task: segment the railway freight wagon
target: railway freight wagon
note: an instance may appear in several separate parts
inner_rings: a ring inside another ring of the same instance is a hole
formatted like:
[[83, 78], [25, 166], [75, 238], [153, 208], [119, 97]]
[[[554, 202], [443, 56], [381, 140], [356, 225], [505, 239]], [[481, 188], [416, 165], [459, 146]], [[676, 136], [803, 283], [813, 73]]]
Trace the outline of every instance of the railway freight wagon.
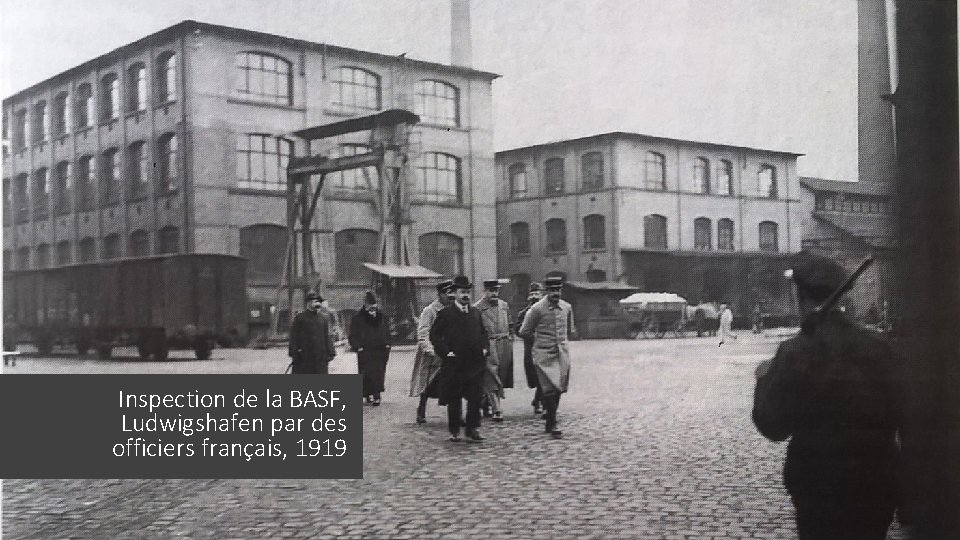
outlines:
[[199, 359], [207, 359], [217, 343], [240, 343], [247, 335], [247, 307], [245, 285], [246, 260], [236, 256], [207, 254], [184, 254], [123, 259], [93, 264], [77, 264], [48, 269], [4, 272], [4, 321], [14, 320], [21, 340], [30, 339], [41, 354], [49, 354], [55, 345], [72, 345], [81, 356], [93, 347], [101, 358], [109, 358], [115, 346], [136, 345], [141, 358], [166, 359], [170, 348], [192, 348]]

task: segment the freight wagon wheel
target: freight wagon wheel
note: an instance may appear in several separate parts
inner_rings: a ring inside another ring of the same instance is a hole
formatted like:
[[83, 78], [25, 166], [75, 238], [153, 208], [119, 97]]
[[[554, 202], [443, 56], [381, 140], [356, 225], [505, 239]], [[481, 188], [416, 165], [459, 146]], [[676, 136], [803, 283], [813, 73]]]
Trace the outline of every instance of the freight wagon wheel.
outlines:
[[166, 361], [168, 358], [169, 348], [166, 342], [165, 338], [161, 337], [154, 342], [153, 352], [153, 356], [155, 361]]
[[137, 347], [138, 355], [141, 360], [147, 360], [150, 358], [151, 352], [148, 344], [147, 339], [140, 337], [137, 342]]
[[81, 338], [76, 341], [75, 345], [77, 352], [77, 354], [81, 356], [86, 355], [90, 348], [90, 341]]
[[100, 344], [96, 346], [98, 358], [105, 360], [112, 358], [112, 344]]
[[53, 340], [47, 337], [41, 337], [36, 340], [36, 347], [39, 354], [43, 356], [47, 356], [51, 354], [53, 349]]

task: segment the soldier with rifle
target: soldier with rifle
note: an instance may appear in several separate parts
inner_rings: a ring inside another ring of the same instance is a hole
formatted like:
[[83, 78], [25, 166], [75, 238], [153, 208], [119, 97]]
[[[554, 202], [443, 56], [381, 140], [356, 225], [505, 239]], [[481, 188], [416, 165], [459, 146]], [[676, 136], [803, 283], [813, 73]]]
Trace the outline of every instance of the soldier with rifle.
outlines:
[[902, 402], [894, 356], [889, 346], [878, 336], [858, 326], [834, 307], [872, 260], [867, 259], [849, 279], [843, 268], [832, 260], [803, 251], [793, 257], [791, 273], [804, 322], [800, 334], [780, 344], [775, 357], [760, 364], [756, 372], [753, 420], [760, 433], [773, 441], [789, 440], [783, 481], [795, 508], [799, 539], [884, 539], [898, 504], [898, 483], [900, 455], [897, 434], [902, 427]]

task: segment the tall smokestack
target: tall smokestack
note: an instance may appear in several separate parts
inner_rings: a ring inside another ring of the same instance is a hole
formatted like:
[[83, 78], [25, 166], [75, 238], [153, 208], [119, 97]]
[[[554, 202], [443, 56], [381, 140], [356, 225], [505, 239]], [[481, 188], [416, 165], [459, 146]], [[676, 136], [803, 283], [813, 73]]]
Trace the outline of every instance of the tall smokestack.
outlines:
[[892, 93], [891, 65], [889, 53], [887, 9], [890, 4], [884, 0], [861, 0], [857, 3], [858, 21], [858, 128], [859, 182], [878, 184], [892, 190], [896, 170], [893, 134], [893, 105], [883, 97]]
[[456, 66], [471, 67], [472, 58], [470, 15], [470, 9], [469, 0], [451, 0], [451, 63]]

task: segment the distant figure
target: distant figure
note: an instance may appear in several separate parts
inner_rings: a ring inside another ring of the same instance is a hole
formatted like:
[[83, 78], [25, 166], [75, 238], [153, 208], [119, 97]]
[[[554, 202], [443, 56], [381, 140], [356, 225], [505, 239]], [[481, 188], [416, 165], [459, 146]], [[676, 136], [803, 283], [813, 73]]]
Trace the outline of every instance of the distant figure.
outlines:
[[[896, 433], [901, 426], [903, 406], [896, 367], [890, 347], [873, 333], [857, 326], [838, 310], [831, 310], [797, 336], [781, 344], [774, 358], [758, 365], [752, 418], [760, 433], [775, 442], [790, 438], [784, 472], [784, 483], [795, 507], [798, 533], [801, 540], [824, 539], [885, 539], [896, 507], [900, 454]], [[831, 260], [802, 251], [794, 257], [792, 275], [802, 316], [806, 318], [844, 283], [846, 274], [842, 267]]]
[[754, 334], [759, 334], [763, 332], [763, 320], [762, 315], [759, 304], [757, 304], [754, 309], [752, 316], [752, 330]]
[[719, 346], [722, 346], [728, 338], [736, 340], [737, 336], [732, 332], [733, 313], [729, 306], [725, 303], [721, 303], [719, 311], [720, 311], [719, 326]]
[[19, 328], [13, 315], [8, 314], [4, 320], [3, 335], [4, 366], [9, 364], [16, 367], [16, 357], [19, 353], [17, 348]]
[[466, 436], [469, 442], [479, 442], [485, 439], [478, 433], [481, 424], [480, 403], [483, 392], [483, 379], [487, 369], [485, 358], [488, 352], [489, 338], [482, 322], [480, 312], [470, 305], [472, 284], [466, 276], [457, 276], [453, 281], [453, 287], [456, 291], [456, 301], [439, 312], [430, 333], [430, 340], [436, 353], [443, 361], [441, 372], [441, 399], [447, 403], [448, 425], [451, 442], [461, 442], [460, 431], [463, 420], [461, 416], [462, 400], [467, 399], [466, 426]]
[[545, 281], [547, 296], [530, 307], [526, 314], [520, 332], [521, 337], [533, 337], [532, 359], [536, 369], [545, 409], [545, 432], [557, 439], [562, 438], [562, 432], [558, 427], [557, 415], [561, 394], [567, 392], [571, 365], [568, 347], [569, 336], [575, 333], [571, 304], [561, 299], [563, 281], [562, 277], [548, 277]]
[[[536, 368], [533, 363], [532, 354], [532, 350], [535, 339], [531, 336], [523, 337], [524, 351], [523, 362], [526, 381], [529, 388], [535, 389], [535, 394], [531, 404], [534, 410], [534, 415], [538, 416], [544, 413], [542, 395], [542, 390], [539, 384]], [[515, 332], [518, 336], [526, 315], [531, 307], [539, 301], [543, 296], [543, 287], [538, 281], [530, 284], [527, 300], [529, 305], [519, 312], [515, 327]]]
[[306, 294], [307, 309], [297, 314], [291, 324], [288, 353], [291, 358], [291, 370], [293, 374], [328, 374], [328, 363], [333, 360], [336, 354], [335, 346], [329, 328], [329, 319], [321, 309], [322, 298], [318, 293], [311, 291]]
[[503, 422], [503, 417], [500, 401], [504, 396], [504, 388], [513, 388], [513, 337], [508, 304], [499, 298], [501, 286], [497, 279], [484, 280], [485, 295], [473, 306], [480, 311], [482, 320], [490, 340], [487, 362], [488, 372], [485, 377], [484, 386], [486, 406], [489, 406], [493, 422]]
[[381, 405], [381, 394], [384, 390], [385, 373], [390, 351], [388, 325], [386, 320], [378, 305], [376, 297], [372, 291], [366, 291], [364, 299], [364, 306], [354, 316], [351, 322], [348, 339], [351, 349], [357, 352], [358, 372], [363, 376], [363, 394], [367, 403], [377, 406]]
[[417, 332], [418, 346], [415, 357], [410, 386], [410, 397], [419, 397], [419, 403], [416, 412], [416, 423], [421, 424], [426, 422], [426, 406], [429, 398], [440, 398], [439, 385], [439, 376], [442, 365], [442, 361], [435, 353], [433, 346], [430, 341], [430, 331], [440, 311], [454, 301], [452, 290], [452, 280], [444, 280], [436, 285], [437, 298], [423, 309], [419, 318]]

